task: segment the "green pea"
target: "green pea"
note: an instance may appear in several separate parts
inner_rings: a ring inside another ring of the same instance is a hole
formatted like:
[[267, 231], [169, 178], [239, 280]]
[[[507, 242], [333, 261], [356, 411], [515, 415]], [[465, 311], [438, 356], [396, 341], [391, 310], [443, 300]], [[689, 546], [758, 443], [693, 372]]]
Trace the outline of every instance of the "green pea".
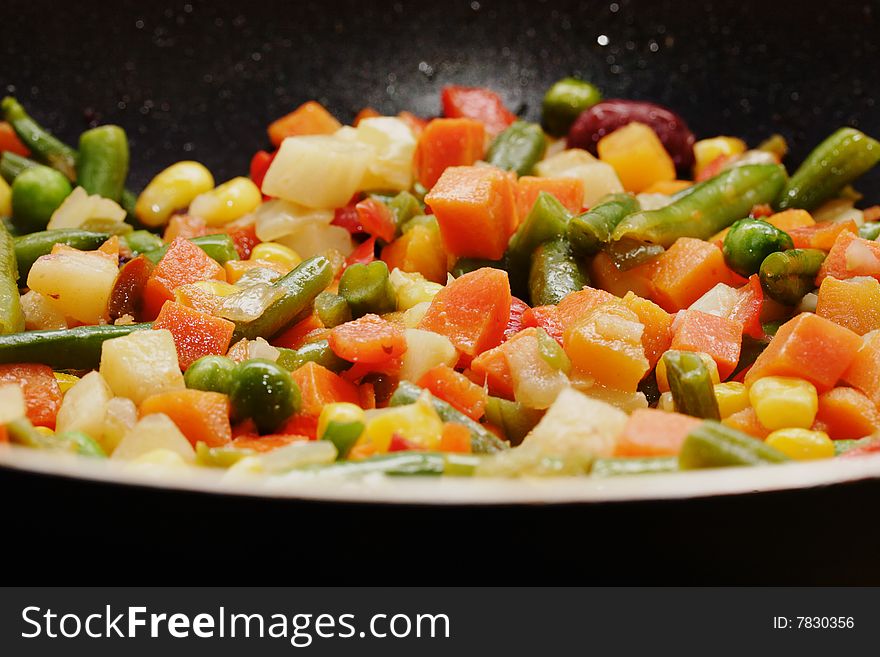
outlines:
[[297, 411], [301, 404], [301, 397], [299, 389], [286, 370], [272, 361], [261, 359], [250, 359], [237, 366], [229, 392], [233, 416], [238, 420], [251, 418], [261, 433], [272, 432]]
[[39, 165], [26, 170], [17, 176], [12, 185], [12, 197], [13, 219], [16, 225], [24, 232], [33, 232], [45, 229], [52, 215], [72, 190], [70, 183], [64, 175], [50, 167]]
[[187, 388], [228, 394], [230, 390], [237, 365], [234, 361], [224, 356], [210, 355], [200, 358], [192, 363], [187, 369], [184, 376], [184, 380]]
[[723, 253], [726, 263], [732, 270], [741, 275], [747, 277], [758, 272], [762, 263], [766, 257], [772, 253], [789, 249], [794, 247], [793, 241], [787, 233], [764, 221], [757, 219], [743, 219], [734, 223], [725, 237], [723, 244]]
[[549, 135], [558, 136], [565, 135], [579, 115], [584, 111], [602, 100], [602, 95], [598, 88], [588, 82], [572, 77], [567, 77], [556, 82], [545, 94], [542, 105], [542, 123]]

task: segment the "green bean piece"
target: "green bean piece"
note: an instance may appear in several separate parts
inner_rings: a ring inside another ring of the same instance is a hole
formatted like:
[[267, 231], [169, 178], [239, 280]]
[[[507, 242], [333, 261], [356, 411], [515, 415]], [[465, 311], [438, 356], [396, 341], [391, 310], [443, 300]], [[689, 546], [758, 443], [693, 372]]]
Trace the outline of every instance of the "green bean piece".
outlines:
[[12, 198], [13, 222], [24, 232], [31, 232], [45, 229], [53, 213], [62, 203], [72, 190], [70, 183], [61, 173], [47, 166], [39, 165], [22, 172], [17, 176], [12, 184]]
[[400, 228], [407, 222], [414, 217], [424, 214], [424, 208], [417, 197], [406, 191], [402, 191], [389, 200], [387, 204], [395, 218], [396, 225]]
[[97, 442], [89, 436], [79, 431], [70, 431], [59, 434], [47, 435], [37, 430], [27, 418], [20, 418], [7, 423], [6, 427], [13, 443], [36, 449], [52, 451], [65, 451], [96, 458], [106, 458], [106, 454]]
[[566, 77], [553, 84], [544, 96], [542, 106], [542, 123], [548, 134], [557, 137], [567, 134], [571, 126], [580, 114], [602, 100], [602, 95], [596, 86], [587, 82], [574, 77]]
[[532, 306], [555, 305], [571, 292], [579, 291], [589, 284], [588, 275], [580, 267], [573, 255], [567, 240], [557, 240], [542, 244], [535, 249], [532, 255], [528, 286]]
[[332, 442], [337, 449], [337, 460], [342, 460], [346, 459], [349, 453], [365, 430], [365, 426], [364, 422], [359, 420], [343, 421], [336, 421], [330, 420], [322, 434], [317, 438], [320, 440], [327, 440]]
[[412, 217], [403, 223], [400, 229], [400, 233], [404, 234], [416, 227], [421, 226], [427, 227], [439, 234], [439, 225], [436, 219], [433, 215], [425, 215], [421, 214]]
[[538, 328], [536, 332], [539, 354], [544, 361], [553, 368], [562, 372], [567, 375], [571, 372], [572, 365], [568, 356], [560, 344], [542, 328]]
[[324, 475], [337, 476], [357, 476], [375, 473], [380, 473], [390, 476], [436, 476], [444, 474], [446, 467], [446, 459], [444, 454], [440, 453], [409, 451], [405, 451], [371, 457], [366, 459], [350, 461], [342, 461], [327, 465], [311, 465], [300, 468], [305, 471], [319, 472]]
[[507, 269], [507, 265], [503, 260], [499, 261], [477, 258], [459, 258], [456, 262], [451, 271], [452, 276], [457, 278], [463, 275], [484, 267], [490, 267], [500, 269]]
[[604, 251], [619, 271], [626, 271], [656, 258], [665, 251], [664, 247], [657, 244], [644, 243], [630, 238], [624, 238], [604, 246]]
[[[507, 449], [505, 443], [498, 439], [492, 432], [459, 411], [446, 402], [432, 396], [431, 402], [441, 419], [445, 422], [454, 422], [465, 426], [471, 431], [471, 445], [473, 453], [491, 453]], [[401, 381], [388, 403], [392, 406], [400, 406], [415, 403], [423, 391], [421, 387], [406, 381]]]
[[696, 427], [687, 435], [678, 457], [679, 467], [684, 470], [691, 469], [772, 464], [785, 462], [790, 459], [780, 451], [753, 437], [715, 421], [707, 420]]
[[844, 187], [875, 166], [880, 159], [880, 143], [856, 129], [845, 127], [837, 130], [828, 137], [811, 152], [787, 183], [777, 204], [778, 209], [797, 208], [813, 210], [824, 202], [838, 195]]
[[489, 396], [486, 408], [486, 421], [502, 429], [505, 435], [512, 446], [518, 446], [528, 434], [537, 424], [544, 415], [544, 411], [530, 408], [521, 403], [501, 398]]
[[537, 162], [541, 160], [546, 150], [546, 138], [544, 132], [538, 124], [521, 121], [516, 121], [497, 136], [491, 144], [487, 154], [487, 161], [494, 166], [509, 171], [513, 171], [519, 176], [529, 175]]
[[599, 252], [604, 246], [610, 242], [613, 231], [626, 216], [640, 210], [640, 204], [634, 195], [623, 193], [607, 195], [594, 207], [583, 213], [572, 218], [568, 224], [567, 231], [567, 237], [575, 254], [579, 256], [592, 256]]
[[4, 151], [0, 157], [0, 174], [8, 184], [12, 184], [17, 176], [26, 170], [40, 165], [37, 162], [28, 158], [9, 151]]
[[641, 457], [619, 458], [601, 458], [594, 461], [591, 468], [590, 474], [595, 477], [605, 477], [642, 474], [652, 474], [678, 471], [678, 457]]
[[342, 296], [330, 292], [324, 291], [319, 294], [315, 300], [315, 310], [319, 318], [326, 328], [332, 328], [352, 320], [352, 313], [347, 301]]
[[826, 256], [824, 251], [816, 249], [793, 249], [786, 251], [773, 253], [766, 257], [760, 266], [759, 275], [764, 292], [773, 299], [783, 304], [791, 306], [797, 305], [805, 295], [815, 288], [815, 279]]
[[17, 261], [19, 277], [23, 287], [26, 282], [29, 272], [35, 261], [40, 257], [51, 253], [53, 247], [57, 244], [64, 244], [80, 250], [95, 250], [111, 237], [109, 233], [77, 229], [55, 229], [23, 235], [14, 239], [15, 257]]
[[680, 237], [706, 239], [749, 214], [754, 205], [775, 202], [785, 183], [785, 171], [781, 166], [774, 164], [758, 164], [731, 168], [706, 181], [693, 186], [688, 193], [665, 207], [655, 210], [637, 212], [628, 216], [615, 228], [612, 239], [617, 240], [628, 238], [669, 247]]
[[60, 172], [70, 181], [75, 181], [77, 177], [76, 166], [76, 152], [71, 148], [52, 135], [33, 120], [15, 98], [8, 96], [0, 102], [0, 108], [6, 121], [11, 125], [21, 141], [29, 148], [35, 160], [50, 166]]
[[515, 295], [528, 294], [528, 280], [532, 253], [542, 243], [563, 238], [566, 233], [567, 226], [572, 216], [554, 195], [541, 191], [538, 196], [531, 210], [510, 239], [505, 257], [512, 287]]
[[[238, 260], [239, 258], [235, 245], [230, 235], [223, 233], [218, 233], [189, 238], [189, 241], [199, 247], [210, 257], [222, 265], [231, 260]], [[145, 252], [145, 256], [154, 264], [159, 262], [164, 256], [171, 244], [163, 244], [161, 247]]]
[[129, 168], [129, 148], [126, 133], [121, 127], [114, 125], [103, 125], [82, 133], [79, 140], [79, 152], [77, 162], [77, 183], [90, 194], [96, 194], [118, 202], [121, 198]]
[[196, 445], [196, 461], [198, 465], [207, 467], [224, 468], [229, 468], [244, 457], [256, 455], [256, 451], [252, 449], [237, 447], [233, 447], [228, 444], [216, 447], [210, 447], [202, 441], [198, 441]]
[[737, 273], [746, 278], [758, 272], [764, 259], [772, 253], [794, 248], [793, 242], [790, 236], [785, 232], [765, 221], [757, 219], [741, 219], [732, 225], [724, 239], [722, 251], [728, 267]]
[[163, 248], [164, 244], [161, 238], [157, 235], [145, 230], [136, 230], [124, 236], [122, 241], [126, 244], [134, 256], [142, 253], [146, 254]]
[[352, 317], [358, 318], [370, 313], [381, 314], [394, 311], [396, 307], [396, 293], [390, 281], [388, 267], [384, 261], [378, 260], [368, 264], [354, 264], [346, 268], [340, 279], [338, 288], [339, 294], [347, 303]]
[[73, 451], [81, 455], [96, 458], [106, 458], [107, 454], [97, 441], [88, 435], [80, 431], [66, 431], [53, 437], [60, 443], [66, 446], [71, 451]]
[[102, 346], [106, 340], [127, 335], [134, 331], [148, 329], [152, 326], [151, 322], [126, 325], [106, 325], [82, 326], [68, 329], [29, 331], [0, 336], [0, 363], [38, 363], [47, 365], [58, 370], [81, 370], [94, 369], [99, 366]]
[[232, 414], [237, 420], [251, 418], [261, 433], [271, 432], [279, 428], [281, 424], [297, 411], [301, 405], [301, 395], [298, 387], [286, 370], [274, 362], [263, 359], [250, 359], [238, 365], [233, 374], [229, 392]]
[[189, 365], [184, 374], [184, 381], [187, 388], [192, 389], [229, 394], [235, 374], [237, 365], [231, 358], [218, 355], [208, 355], [200, 358]]
[[313, 362], [335, 373], [339, 373], [351, 367], [351, 363], [340, 358], [330, 348], [328, 340], [319, 340], [314, 342], [307, 343], [295, 350], [284, 348], [279, 348], [280, 354], [276, 362], [281, 366], [290, 371], [295, 371], [309, 362]]
[[257, 319], [236, 322], [234, 340], [242, 338], [254, 339], [258, 337], [270, 338], [311, 312], [314, 300], [333, 280], [334, 273], [332, 264], [326, 257], [316, 256], [303, 261], [293, 270], [277, 281], [273, 285], [284, 290], [284, 296], [274, 302]]
[[666, 369], [668, 382], [676, 408], [679, 412], [699, 418], [720, 420], [720, 413], [709, 369], [697, 353], [685, 351], [670, 350], [664, 354], [663, 359]]
[[865, 239], [875, 241], [880, 237], [880, 221], [874, 221], [872, 222], [867, 222], [858, 228], [859, 237]]
[[741, 372], [754, 364], [758, 357], [766, 348], [769, 344], [772, 337], [780, 323], [776, 323], [773, 327], [768, 330], [768, 325], [764, 325], [765, 336], [759, 339], [743, 334], [742, 339], [740, 357], [738, 362], [734, 370], [731, 374], [728, 380], [733, 380]]
[[25, 321], [20, 302], [18, 283], [18, 267], [13, 238], [4, 227], [0, 227], [0, 334], [6, 335], [19, 333], [25, 330]]

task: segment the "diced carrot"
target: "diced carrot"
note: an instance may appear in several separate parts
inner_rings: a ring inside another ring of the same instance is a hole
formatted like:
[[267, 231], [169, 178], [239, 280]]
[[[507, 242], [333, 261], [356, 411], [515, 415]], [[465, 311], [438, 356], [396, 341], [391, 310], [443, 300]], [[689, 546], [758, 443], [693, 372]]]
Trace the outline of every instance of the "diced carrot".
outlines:
[[793, 241], [795, 248], [809, 248], [830, 251], [840, 233], [845, 231], [858, 235], [858, 227], [853, 219], [841, 222], [823, 222], [791, 229], [788, 232]]
[[727, 268], [721, 250], [717, 245], [697, 239], [689, 238], [679, 238], [670, 248], [659, 256], [654, 263], [654, 274], [653, 281], [656, 290], [653, 296], [654, 300], [665, 310], [672, 312], [688, 307], [695, 301], [718, 283], [738, 286], [745, 281]]
[[299, 414], [317, 417], [326, 404], [341, 402], [358, 404], [360, 399], [357, 387], [329, 370], [313, 362], [308, 362], [290, 374], [300, 390], [302, 403]]
[[880, 412], [875, 404], [862, 393], [853, 388], [843, 387], [836, 387], [819, 395], [816, 423], [822, 425], [824, 431], [833, 439], [858, 439], [872, 434], [880, 430]]
[[254, 438], [259, 436], [258, 430], [254, 421], [252, 418], [246, 418], [232, 426], [232, 434], [233, 440], [240, 438]]
[[673, 317], [657, 305], [647, 299], [638, 296], [631, 292], [622, 299], [622, 303], [635, 313], [644, 327], [641, 339], [650, 368], [653, 369], [662, 354], [669, 349], [672, 339], [672, 329]]
[[363, 409], [367, 410], [376, 408], [376, 396], [375, 385], [371, 382], [363, 382], [358, 386], [359, 404]]
[[185, 239], [177, 238], [170, 245], [164, 256], [154, 268], [144, 287], [144, 313], [147, 318], [155, 318], [166, 300], [174, 300], [173, 292], [178, 286], [203, 280], [227, 280], [223, 268], [196, 245]]
[[120, 241], [118, 236], [113, 235], [105, 241], [97, 250], [98, 251], [118, 260], [120, 253]]
[[695, 310], [689, 309], [679, 313], [676, 319], [676, 325], [671, 344], [672, 349], [705, 353], [712, 357], [718, 367], [719, 375], [723, 382], [734, 370], [739, 360], [741, 347], [741, 339], [743, 328], [741, 322], [725, 317], [721, 317]]
[[418, 225], [409, 229], [405, 233], [382, 249], [381, 257], [392, 271], [395, 267], [405, 272], [416, 272], [421, 274], [428, 280], [439, 283], [445, 283], [447, 279], [447, 255], [440, 236], [436, 229], [426, 225]]
[[14, 383], [20, 386], [25, 402], [27, 418], [36, 426], [42, 426], [54, 428], [57, 414], [62, 402], [62, 394], [52, 369], [46, 365], [38, 364], [22, 363], [24, 364], [0, 364], [0, 384], [7, 384]]
[[457, 257], [472, 257], [498, 260], [504, 255], [510, 237], [515, 231], [517, 223], [514, 182], [511, 174], [493, 167], [454, 166], [445, 170], [432, 190], [425, 196], [425, 201], [432, 209], [439, 225], [444, 244], [448, 252]]
[[449, 85], [444, 87], [441, 93], [441, 99], [444, 117], [459, 117], [477, 120], [484, 124], [487, 132], [491, 135], [496, 135], [505, 129], [517, 119], [516, 115], [509, 111], [498, 94], [486, 88]]
[[175, 342], [180, 369], [185, 370], [197, 359], [207, 355], [222, 355], [227, 353], [236, 324], [228, 320], [208, 314], [169, 300], [163, 306], [153, 325], [153, 329], [166, 329], [171, 332]]
[[414, 158], [414, 165], [417, 177], [422, 186], [432, 189], [445, 170], [450, 167], [469, 166], [483, 157], [485, 145], [485, 131], [483, 123], [474, 119], [462, 118], [444, 118], [431, 120], [425, 127], [419, 136]]
[[511, 299], [510, 315], [504, 333], [504, 340], [507, 340], [520, 331], [525, 328], [524, 324], [523, 315], [531, 308], [525, 302], [514, 296]]
[[358, 214], [360, 224], [366, 232], [383, 240], [387, 243], [393, 240], [397, 228], [393, 214], [388, 206], [375, 198], [369, 197], [356, 203], [355, 208]]
[[294, 349], [300, 348], [306, 341], [306, 336], [317, 329], [323, 329], [324, 327], [320, 320], [314, 312], [302, 320], [280, 334], [271, 341], [272, 346]]
[[549, 305], [547, 306], [539, 306], [527, 309], [523, 312], [522, 321], [522, 328], [537, 327], [542, 328], [561, 345], [564, 328], [559, 319], [557, 308], [556, 306]]
[[786, 232], [795, 229], [811, 226], [816, 223], [810, 213], [801, 209], [790, 209], [767, 216], [764, 220], [777, 228]]
[[758, 419], [757, 414], [751, 406], [730, 415], [722, 420], [722, 424], [743, 432], [756, 438], [764, 439], [772, 432], [762, 425]]
[[319, 103], [315, 101], [308, 101], [292, 112], [276, 120], [270, 124], [267, 131], [271, 143], [277, 148], [286, 137], [308, 135], [333, 134], [342, 127], [340, 122], [334, 117]]
[[499, 269], [482, 268], [466, 274], [453, 281], [437, 293], [418, 327], [447, 336], [459, 352], [470, 358], [501, 343], [510, 317], [511, 295], [507, 272]]
[[379, 364], [401, 356], [406, 350], [406, 342], [404, 330], [374, 314], [368, 314], [358, 319], [337, 326], [329, 332], [328, 339], [331, 350], [339, 357], [354, 363]]
[[245, 260], [249, 258], [253, 247], [262, 242], [256, 235], [256, 229], [255, 222], [252, 217], [248, 218], [246, 217], [241, 219], [231, 222], [223, 226], [222, 231], [230, 236], [240, 259]]
[[606, 252], [599, 252], [593, 259], [590, 265], [590, 276], [594, 285], [619, 297], [625, 296], [630, 291], [643, 298], [652, 298], [656, 289], [652, 281], [656, 259], [626, 270], [620, 270]]
[[840, 280], [830, 276], [824, 279], [819, 289], [817, 305], [815, 311], [817, 315], [824, 317], [861, 335], [880, 328], [880, 282], [874, 278], [864, 277]]
[[0, 444], [4, 444], [9, 442], [8, 431], [5, 424], [0, 424]]
[[599, 158], [614, 168], [623, 186], [627, 191], [638, 193], [658, 182], [672, 182], [675, 178], [675, 166], [671, 157], [665, 149], [656, 132], [646, 123], [632, 122], [603, 136], [598, 142], [597, 147]]
[[348, 460], [362, 460], [376, 455], [377, 451], [373, 441], [359, 443], [352, 447], [348, 455]]
[[29, 157], [31, 153], [25, 144], [20, 140], [12, 127], [8, 122], [0, 121], [0, 152], [4, 152], [8, 151], [24, 157]]
[[570, 213], [575, 214], [580, 212], [583, 206], [584, 192], [584, 184], [581, 179], [562, 177], [555, 178], [549, 177], [523, 176], [518, 179], [516, 188], [517, 198], [517, 214], [520, 219], [524, 218], [531, 210], [540, 192], [544, 191], [554, 196]]
[[293, 434], [272, 434], [261, 436], [244, 436], [238, 437], [232, 440], [231, 447], [239, 449], [249, 449], [261, 453], [268, 452], [295, 442], [302, 442], [310, 440], [310, 436]]
[[615, 455], [629, 457], [676, 456], [688, 433], [701, 423], [701, 419], [674, 412], [669, 412], [651, 408], [633, 410], [619, 437], [615, 449]]
[[433, 395], [447, 402], [472, 419], [479, 420], [484, 414], [487, 398], [485, 390], [474, 383], [464, 375], [445, 365], [440, 365], [429, 370], [418, 380], [418, 385], [431, 391]]
[[309, 415], [302, 413], [296, 413], [286, 420], [278, 430], [281, 435], [299, 435], [307, 437], [310, 440], [315, 440], [317, 437], [318, 415]]
[[479, 385], [486, 385], [491, 395], [509, 399], [513, 399], [514, 391], [512, 374], [506, 357], [500, 346], [485, 351], [474, 358], [470, 365], [470, 369]]
[[787, 376], [803, 378], [813, 383], [820, 392], [832, 388], [853, 361], [862, 343], [861, 337], [851, 331], [815, 314], [806, 312], [798, 315], [781, 326], [767, 348], [760, 354], [745, 378], [746, 385], [764, 376]]
[[179, 237], [188, 239], [206, 235], [208, 231], [206, 221], [200, 217], [187, 214], [176, 214], [171, 217], [163, 235], [163, 241], [170, 243]]
[[669, 181], [658, 181], [652, 184], [642, 192], [646, 194], [655, 194], [674, 195], [692, 186], [695, 182], [687, 180], [671, 180]]
[[564, 332], [571, 325], [584, 317], [595, 308], [606, 303], [620, 301], [614, 295], [602, 289], [586, 287], [584, 289], [569, 293], [557, 304], [555, 317]]
[[765, 335], [761, 322], [761, 318], [765, 300], [759, 276], [754, 273], [745, 285], [737, 289], [737, 298], [730, 315], [730, 319], [737, 321], [742, 325], [744, 334], [759, 340]]
[[817, 287], [829, 275], [841, 280], [859, 276], [870, 276], [880, 279], [880, 243], [860, 238], [848, 231], [841, 231], [838, 236], [822, 265], [816, 279]]
[[221, 393], [190, 389], [183, 389], [155, 394], [148, 397], [141, 403], [140, 412], [142, 416], [153, 413], [163, 413], [167, 415], [194, 447], [198, 442], [204, 442], [210, 447], [216, 447], [229, 443], [232, 439], [232, 431], [229, 418], [230, 404], [228, 396]]
[[471, 433], [469, 429], [462, 424], [451, 422], [447, 422], [443, 424], [439, 449], [444, 452], [467, 453], [471, 453]]
[[352, 124], [353, 126], [357, 127], [360, 122], [361, 121], [368, 118], [373, 118], [377, 117], [382, 116], [379, 112], [371, 107], [364, 107], [359, 111], [354, 120]]
[[843, 381], [859, 390], [871, 399], [874, 404], [880, 407], [880, 331], [875, 331], [865, 335], [862, 339], [862, 344], [852, 362], [842, 376]]

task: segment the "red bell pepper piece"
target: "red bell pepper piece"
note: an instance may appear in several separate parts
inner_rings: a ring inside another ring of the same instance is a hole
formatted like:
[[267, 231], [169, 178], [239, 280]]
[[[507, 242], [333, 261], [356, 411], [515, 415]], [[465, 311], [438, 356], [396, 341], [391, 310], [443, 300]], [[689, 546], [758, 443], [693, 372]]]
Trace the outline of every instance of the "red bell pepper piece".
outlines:
[[516, 115], [509, 111], [498, 94], [488, 89], [476, 87], [456, 86], [452, 85], [443, 88], [441, 96], [444, 116], [450, 118], [469, 118], [478, 120], [484, 123], [487, 131], [493, 135], [500, 133], [517, 119]]
[[732, 310], [730, 318], [741, 323], [743, 327], [743, 333], [759, 340], [765, 335], [760, 319], [764, 300], [763, 291], [759, 277], [756, 273], [750, 277], [747, 284], [737, 289], [737, 300]]
[[335, 210], [334, 218], [331, 224], [348, 230], [350, 234], [355, 235], [363, 234], [367, 231], [361, 222], [360, 215], [356, 207], [361, 194], [356, 194], [346, 205]]
[[277, 151], [269, 152], [261, 150], [253, 155], [250, 165], [250, 177], [257, 187], [262, 188], [262, 184], [267, 171], [275, 157]]
[[504, 332], [503, 342], [509, 339], [514, 335], [521, 331], [524, 327], [523, 317], [525, 312], [531, 309], [528, 304], [516, 297], [511, 297], [510, 316], [507, 327]]
[[356, 264], [369, 264], [375, 260], [375, 245], [377, 237], [373, 236], [368, 239], [357, 247], [354, 250], [346, 259], [346, 267]]
[[387, 243], [393, 241], [396, 230], [395, 218], [388, 206], [374, 198], [366, 198], [355, 205], [359, 221], [365, 232], [382, 239]]

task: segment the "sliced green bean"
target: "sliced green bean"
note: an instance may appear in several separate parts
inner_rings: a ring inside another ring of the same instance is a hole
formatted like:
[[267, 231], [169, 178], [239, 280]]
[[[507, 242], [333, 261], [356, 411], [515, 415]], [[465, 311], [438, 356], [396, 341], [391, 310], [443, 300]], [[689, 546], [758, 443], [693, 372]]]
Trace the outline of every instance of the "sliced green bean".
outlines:
[[585, 212], [572, 218], [567, 227], [567, 237], [575, 254], [583, 256], [589, 256], [594, 255], [611, 241], [612, 234], [617, 226], [624, 218], [640, 209], [639, 202], [633, 195], [622, 193], [610, 195], [601, 200], [599, 204]]
[[516, 121], [494, 139], [487, 153], [487, 161], [495, 167], [514, 172], [519, 176], [529, 175], [537, 162], [541, 160], [546, 149], [546, 138], [540, 125], [523, 121]]
[[766, 294], [778, 302], [792, 306], [798, 304], [805, 295], [815, 288], [815, 279], [826, 256], [824, 251], [816, 249], [793, 249], [786, 251], [773, 253], [766, 257], [760, 267], [759, 274], [762, 286]]
[[718, 467], [745, 466], [781, 463], [790, 460], [786, 455], [762, 441], [715, 421], [705, 421], [692, 430], [687, 436], [678, 457], [680, 469], [692, 469]]
[[129, 149], [126, 133], [121, 127], [114, 125], [103, 125], [82, 133], [79, 140], [79, 152], [77, 162], [77, 183], [90, 194], [96, 194], [118, 202], [121, 198], [129, 168]]
[[537, 246], [532, 255], [529, 276], [529, 289], [531, 302], [533, 306], [558, 304], [568, 294], [582, 289], [589, 284], [588, 275], [581, 268], [572, 253], [567, 240], [556, 240]]
[[71, 148], [52, 135], [29, 116], [21, 105], [15, 98], [8, 96], [0, 102], [0, 108], [6, 121], [11, 125], [21, 141], [29, 148], [35, 160], [46, 164], [59, 171], [70, 181], [75, 181], [77, 177], [76, 168], [76, 152]]
[[381, 314], [394, 311], [396, 307], [396, 296], [394, 288], [391, 283], [388, 268], [384, 261], [378, 260], [368, 264], [354, 264], [346, 268], [339, 282], [339, 294], [347, 303], [352, 317], [357, 318], [370, 313]]
[[81, 250], [89, 251], [97, 249], [110, 237], [110, 233], [75, 229], [56, 229], [23, 235], [14, 239], [15, 257], [17, 261], [20, 282], [24, 284], [31, 268], [36, 260], [43, 255], [50, 254], [55, 244], [63, 244]]
[[149, 322], [139, 324], [82, 326], [68, 329], [29, 331], [0, 336], [0, 363], [40, 363], [58, 369], [84, 370], [97, 368], [100, 362], [102, 346], [106, 340], [127, 335], [138, 330], [148, 329], [152, 326]]
[[720, 412], [714, 392], [714, 385], [708, 368], [700, 356], [694, 352], [671, 350], [664, 353], [663, 360], [666, 367], [667, 378], [676, 408], [679, 412], [696, 417], [707, 419], [720, 419]]
[[21, 306], [18, 285], [18, 268], [15, 247], [13, 239], [4, 227], [0, 227], [0, 334], [15, 334], [25, 330], [25, 321]]

